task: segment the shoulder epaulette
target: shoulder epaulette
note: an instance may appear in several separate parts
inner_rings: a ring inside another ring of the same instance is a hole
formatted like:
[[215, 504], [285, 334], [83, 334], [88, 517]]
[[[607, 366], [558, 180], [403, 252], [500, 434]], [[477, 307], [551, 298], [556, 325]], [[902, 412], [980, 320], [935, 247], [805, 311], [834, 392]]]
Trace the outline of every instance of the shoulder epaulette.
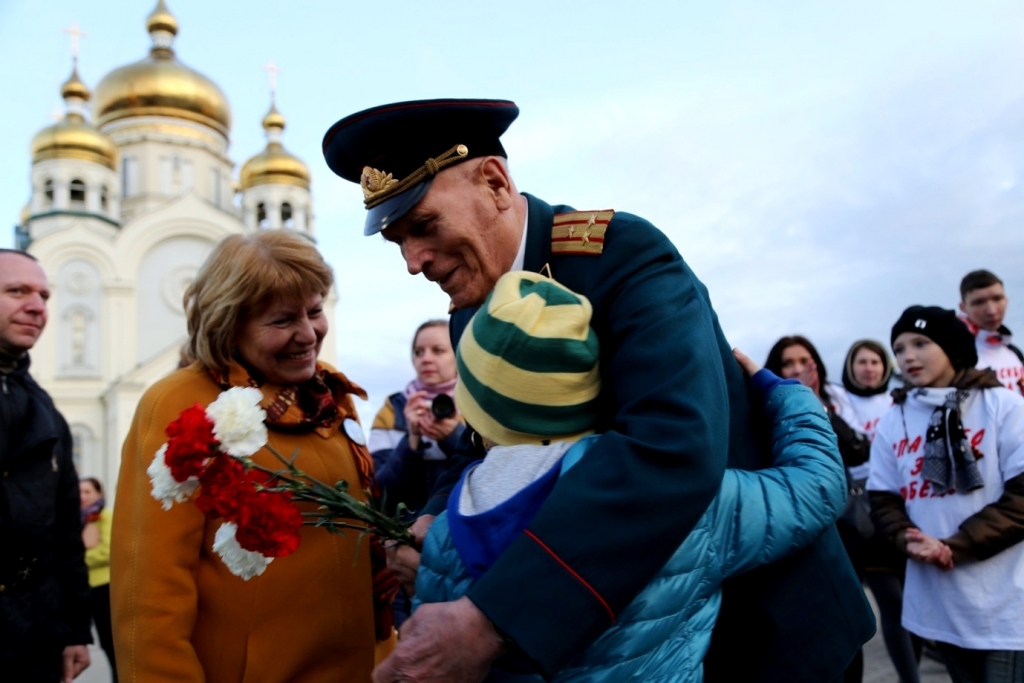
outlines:
[[564, 255], [600, 255], [603, 251], [605, 233], [608, 225], [614, 215], [614, 210], [602, 210], [598, 211], [579, 211], [559, 214], [555, 214], [551, 236], [551, 254]]

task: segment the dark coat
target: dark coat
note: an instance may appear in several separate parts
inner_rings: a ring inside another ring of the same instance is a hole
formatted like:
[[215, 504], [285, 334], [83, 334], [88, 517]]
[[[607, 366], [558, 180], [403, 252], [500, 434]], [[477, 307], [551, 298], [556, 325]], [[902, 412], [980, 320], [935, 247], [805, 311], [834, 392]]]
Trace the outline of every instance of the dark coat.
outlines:
[[[752, 428], [751, 401], [745, 379], [722, 332], [707, 293], [666, 236], [642, 218], [617, 212], [607, 226], [601, 255], [551, 253], [554, 215], [572, 211], [571, 207], [551, 206], [526, 194], [530, 206], [524, 269], [536, 272], [548, 265], [555, 280], [588, 298], [593, 306], [592, 326], [600, 340], [602, 387], [599, 399], [599, 438], [586, 457], [560, 482], [528, 528], [468, 592], [470, 599], [546, 673], [557, 671], [593, 642], [656, 574], [702, 516], [719, 487], [726, 464], [751, 470], [768, 464], [767, 430]], [[834, 528], [802, 552], [726, 583], [722, 614], [708, 661], [707, 680], [824, 681], [840, 675], [859, 648], [875, 632], [872, 613]], [[475, 309], [456, 311], [450, 322], [455, 345]], [[464, 437], [461, 457], [454, 460], [452, 470], [460, 470], [475, 457]], [[458, 478], [447, 471], [435, 495]]]
[[89, 588], [81, 532], [79, 484], [72, 459], [72, 440], [67, 424], [45, 391], [28, 375], [29, 360], [26, 356], [12, 373], [0, 375], [0, 555], [0, 669], [5, 675], [21, 672], [25, 680], [49, 680], [60, 667], [60, 652], [65, 646], [90, 643]]

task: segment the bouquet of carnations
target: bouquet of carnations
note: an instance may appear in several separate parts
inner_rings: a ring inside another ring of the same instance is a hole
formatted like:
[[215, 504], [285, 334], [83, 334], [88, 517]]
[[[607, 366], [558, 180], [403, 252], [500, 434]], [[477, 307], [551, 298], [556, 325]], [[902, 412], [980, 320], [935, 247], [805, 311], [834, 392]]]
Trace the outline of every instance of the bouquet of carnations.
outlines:
[[[374, 534], [382, 539], [409, 543], [413, 541], [405, 523], [376, 507], [368, 491], [366, 503], [349, 494], [347, 481], [326, 484], [304, 473], [295, 464], [298, 452], [287, 458], [269, 445], [264, 411], [259, 404], [263, 395], [258, 389], [237, 387], [226, 390], [205, 409], [199, 403], [181, 413], [166, 429], [168, 440], [157, 452], [147, 471], [152, 484], [152, 496], [166, 508], [189, 499], [198, 488], [195, 504], [208, 518], [224, 520], [216, 533], [213, 547], [232, 573], [246, 580], [261, 574], [274, 558], [286, 556], [298, 549], [301, 525], [321, 526], [333, 533], [344, 533], [345, 529]], [[253, 461], [252, 456], [265, 447], [281, 465], [270, 469]], [[317, 510], [300, 512], [296, 501], [313, 502]]]

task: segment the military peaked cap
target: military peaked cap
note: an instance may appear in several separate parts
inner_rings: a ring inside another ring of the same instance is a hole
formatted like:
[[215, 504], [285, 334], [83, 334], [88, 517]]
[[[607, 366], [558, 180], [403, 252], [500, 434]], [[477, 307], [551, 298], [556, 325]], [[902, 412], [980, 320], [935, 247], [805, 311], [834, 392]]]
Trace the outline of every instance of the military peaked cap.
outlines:
[[325, 160], [332, 171], [346, 180], [360, 184], [364, 193], [364, 203], [368, 211], [364, 235], [376, 234], [403, 216], [425, 196], [437, 172], [453, 164], [484, 156], [508, 157], [499, 139], [519, 114], [519, 108], [510, 100], [438, 99], [395, 103], [364, 110], [341, 119], [327, 131], [322, 144]]

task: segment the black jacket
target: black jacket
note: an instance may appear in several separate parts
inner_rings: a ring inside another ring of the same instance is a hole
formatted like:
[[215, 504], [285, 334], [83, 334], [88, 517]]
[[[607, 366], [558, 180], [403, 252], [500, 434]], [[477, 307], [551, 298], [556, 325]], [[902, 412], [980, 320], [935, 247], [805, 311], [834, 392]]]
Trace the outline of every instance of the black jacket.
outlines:
[[23, 668], [42, 655], [53, 652], [58, 655], [65, 646], [90, 643], [89, 588], [81, 532], [79, 485], [72, 459], [72, 442], [69, 428], [50, 398], [28, 373], [29, 360], [27, 354], [10, 373], [0, 373], [0, 671], [35, 671]]

